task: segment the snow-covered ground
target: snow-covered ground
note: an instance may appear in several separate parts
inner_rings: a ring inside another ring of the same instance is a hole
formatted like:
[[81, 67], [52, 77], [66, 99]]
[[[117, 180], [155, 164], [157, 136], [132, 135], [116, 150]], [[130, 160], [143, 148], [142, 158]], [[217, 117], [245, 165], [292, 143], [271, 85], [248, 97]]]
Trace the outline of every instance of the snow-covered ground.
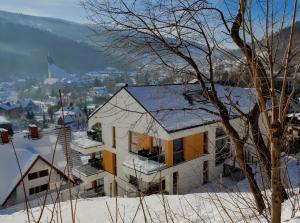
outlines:
[[[143, 198], [143, 207], [140, 204], [139, 198], [112, 198], [104, 197], [92, 199], [78, 200], [76, 206], [74, 200], [72, 205], [76, 207], [76, 222], [98, 223], [101, 222], [112, 222], [111, 218], [116, 219], [116, 201], [118, 205], [118, 222], [145, 222], [143, 208], [148, 222], [166, 222], [166, 214], [170, 223], [171, 222], [183, 222], [258, 222], [258, 220], [248, 206], [245, 201], [249, 199], [249, 193], [230, 194], [224, 193], [196, 193], [198, 194], [178, 195], [170, 195], [166, 196], [154, 195]], [[24, 222], [28, 219], [25, 211], [21, 211], [6, 216], [2, 211], [0, 218], [0, 223], [15, 223]], [[282, 221], [294, 223], [300, 221], [300, 210], [296, 214], [292, 219], [292, 201], [286, 201], [283, 205], [283, 212]], [[61, 203], [62, 216], [55, 212], [54, 217], [55, 223], [57, 218], [62, 218], [63, 222], [71, 222], [70, 201]], [[43, 215], [41, 222], [50, 222], [53, 205], [48, 205]], [[40, 208], [35, 208], [31, 210], [33, 215], [37, 220], [40, 213]], [[264, 218], [259, 216], [260, 221], [267, 222]], [[239, 211], [239, 207], [243, 212], [243, 216]], [[227, 213], [223, 210], [226, 208]], [[164, 202], [166, 207], [164, 209]]]
[[[142, 198], [142, 203], [139, 198], [115, 198], [103, 197], [91, 199], [87, 199], [73, 200], [73, 207], [76, 207], [75, 222], [85, 222], [89, 223], [104, 222], [117, 222], [127, 222], [164, 222], [182, 222], [268, 222], [263, 216], [257, 216], [255, 210], [253, 210], [254, 205], [251, 194], [247, 191], [247, 185], [244, 180], [231, 187], [230, 192], [216, 192], [219, 188], [218, 183], [214, 182], [206, 185], [198, 189], [193, 193], [185, 195], [153, 195]], [[292, 197], [283, 203], [282, 214], [282, 222], [295, 223], [300, 221], [299, 187], [287, 190]], [[0, 223], [14, 223], [25, 222], [27, 218], [26, 210], [13, 213], [8, 210], [0, 210]], [[63, 222], [72, 222], [70, 207], [70, 201], [61, 202], [61, 216], [59, 211], [55, 211], [53, 216], [54, 222], [60, 222], [61, 217]], [[295, 187], [299, 185], [299, 166], [296, 159], [291, 157], [284, 160], [288, 162], [288, 167], [290, 178]], [[50, 222], [51, 218], [51, 213], [55, 205], [48, 205], [44, 212], [41, 222]], [[32, 215], [37, 219], [41, 211], [40, 207], [32, 208]], [[225, 178], [224, 183], [229, 185], [235, 182]], [[265, 192], [269, 196], [269, 192]]]

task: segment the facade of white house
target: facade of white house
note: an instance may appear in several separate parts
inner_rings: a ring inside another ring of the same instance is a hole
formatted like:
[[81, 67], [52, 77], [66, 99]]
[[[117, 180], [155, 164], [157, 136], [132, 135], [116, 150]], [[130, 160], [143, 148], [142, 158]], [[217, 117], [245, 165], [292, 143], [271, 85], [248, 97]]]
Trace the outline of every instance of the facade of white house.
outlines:
[[[169, 194], [187, 193], [193, 189], [219, 176], [223, 169], [224, 163], [229, 163], [234, 158], [230, 151], [230, 142], [223, 130], [218, 117], [207, 111], [216, 112], [215, 108], [206, 100], [202, 97], [200, 88], [198, 84], [182, 85], [145, 86], [125, 87], [118, 91], [106, 104], [95, 110], [89, 119], [88, 126], [91, 131], [85, 143], [72, 142], [71, 148], [83, 154], [89, 155], [88, 165], [92, 166], [92, 162], [99, 163], [95, 166], [100, 172], [92, 173], [87, 177], [77, 173], [77, 177], [82, 180], [87, 187], [96, 188], [100, 185], [106, 195], [121, 195], [136, 196], [139, 190], [146, 194], [156, 193], [162, 190]], [[230, 91], [231, 99], [237, 102], [241, 110], [248, 112], [253, 106], [253, 93], [251, 89], [217, 86], [218, 94], [222, 100], [226, 100], [225, 94]], [[231, 108], [232, 123], [236, 129], [244, 130], [242, 124], [235, 111]], [[230, 163], [234, 165], [234, 161]]]
[[[0, 180], [1, 184], [0, 191], [0, 207], [7, 207], [15, 204], [22, 203], [26, 201], [43, 200], [47, 190], [48, 196], [47, 202], [53, 199], [55, 200], [58, 195], [57, 191], [60, 191], [60, 200], [67, 199], [62, 197], [67, 187], [67, 182], [69, 181], [73, 187], [73, 180], [71, 170], [71, 165], [67, 165], [67, 158], [66, 148], [61, 139], [64, 132], [62, 129], [48, 129], [40, 132], [35, 125], [29, 125], [29, 132], [19, 132], [9, 136], [9, 140], [7, 141], [0, 140]], [[68, 170], [70, 171], [68, 175]]]
[[[33, 161], [32, 165], [28, 171], [24, 176], [23, 174], [23, 179], [20, 179], [16, 186], [11, 192], [2, 205], [5, 207], [10, 206], [16, 204], [25, 202], [26, 198], [29, 200], [42, 199], [48, 189], [48, 193], [55, 199], [58, 194], [56, 191], [60, 188], [63, 192], [67, 187], [67, 176], [51, 165], [41, 157], [37, 156], [36, 160]], [[25, 187], [26, 197], [25, 199], [24, 187]]]

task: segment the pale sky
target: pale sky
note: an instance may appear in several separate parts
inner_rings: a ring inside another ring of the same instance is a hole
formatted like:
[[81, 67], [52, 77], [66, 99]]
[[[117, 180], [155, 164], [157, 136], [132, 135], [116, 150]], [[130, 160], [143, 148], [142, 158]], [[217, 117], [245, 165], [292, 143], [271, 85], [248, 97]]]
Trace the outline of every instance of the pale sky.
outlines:
[[[50, 17], [59, 18], [76, 22], [87, 22], [85, 10], [80, 5], [80, 0], [0, 0], [0, 10], [8, 11], [13, 12], [38, 16]], [[221, 8], [223, 8], [222, 3], [224, 1], [218, 0], [210, 0], [210, 2], [216, 4]], [[290, 15], [292, 14], [292, 1], [288, 1], [289, 3], [287, 9], [287, 14]], [[283, 0], [275, 0], [278, 9], [281, 10], [281, 4], [283, 4]], [[300, 20], [300, 13], [298, 13], [297, 19]], [[300, 9], [300, 3], [298, 3], [298, 12]], [[253, 7], [259, 7], [258, 5]], [[255, 10], [252, 11], [255, 13]]]
[[79, 4], [80, 0], [0, 0], [0, 10], [8, 11], [13, 12], [38, 16], [50, 17], [59, 18], [76, 22], [86, 22], [86, 14], [84, 9]]

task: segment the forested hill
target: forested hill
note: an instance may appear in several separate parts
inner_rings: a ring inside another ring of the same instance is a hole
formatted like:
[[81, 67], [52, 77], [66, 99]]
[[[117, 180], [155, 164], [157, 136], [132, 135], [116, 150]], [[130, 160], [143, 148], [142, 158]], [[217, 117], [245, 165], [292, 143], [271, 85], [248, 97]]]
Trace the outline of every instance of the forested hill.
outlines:
[[108, 66], [112, 66], [122, 70], [130, 69], [130, 66], [122, 62], [120, 58], [96, 47], [89, 43], [90, 37], [93, 33], [87, 26], [58, 19], [30, 16], [0, 11], [0, 74], [1, 78], [14, 75], [21, 76], [33, 76], [37, 75], [42, 76], [47, 76], [47, 55], [49, 54], [55, 59], [56, 63], [70, 73], [83, 73], [96, 70], [103, 69]]

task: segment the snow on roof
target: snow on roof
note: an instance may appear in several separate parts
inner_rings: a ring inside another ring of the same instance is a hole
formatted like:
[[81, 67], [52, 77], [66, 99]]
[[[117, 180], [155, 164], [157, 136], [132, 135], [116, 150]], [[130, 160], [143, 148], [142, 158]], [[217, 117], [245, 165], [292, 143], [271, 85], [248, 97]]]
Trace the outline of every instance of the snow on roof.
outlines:
[[[80, 107], [76, 106], [74, 107], [64, 107], [64, 115], [74, 115], [80, 113], [81, 109], [80, 111]], [[59, 110], [54, 113], [57, 115], [61, 115], [62, 113], [62, 109], [60, 108]]]
[[[58, 129], [49, 129], [41, 132], [42, 137], [38, 139], [33, 140], [27, 137], [28, 132], [23, 132], [14, 134], [12, 140], [14, 144], [21, 167], [22, 173], [25, 173], [26, 171], [39, 154], [42, 157], [50, 163], [52, 163], [52, 159], [54, 151], [55, 153], [53, 163], [54, 166], [63, 172], [65, 169], [66, 163], [63, 146], [58, 142], [55, 150], [55, 145], [57, 140], [57, 136], [60, 130]], [[13, 148], [11, 143], [0, 145], [0, 180], [1, 184], [0, 191], [0, 204], [2, 204], [15, 185], [20, 179], [20, 175]]]
[[28, 107], [30, 104], [31, 103], [35, 103], [30, 99], [24, 99], [19, 101], [20, 106], [24, 109]]
[[118, 87], [122, 87], [126, 86], [126, 83], [120, 82], [121, 83], [116, 83], [115, 86]]
[[0, 123], [2, 124], [6, 124], [10, 123], [4, 116], [0, 116]]
[[298, 119], [299, 121], [300, 119], [300, 113], [289, 113], [291, 114], [287, 114], [288, 119], [289, 118], [293, 118], [294, 117]]
[[[1, 148], [4, 146], [0, 146], [0, 180], [1, 184], [0, 191], [0, 204], [1, 206], [11, 191], [15, 186], [21, 178], [21, 175], [18, 166], [16, 157], [12, 147], [11, 144], [8, 145], [12, 148]], [[22, 174], [23, 175], [28, 169], [38, 156], [38, 154], [26, 149], [17, 148], [16, 152], [19, 162]]]
[[[131, 95], [169, 132], [178, 131], [184, 129], [198, 126], [219, 120], [219, 117], [206, 110], [217, 112], [217, 109], [207, 100], [201, 95], [201, 88], [199, 84], [175, 84], [173, 85], [160, 85], [138, 86], [132, 86], [123, 88]], [[216, 85], [216, 90], [219, 97], [226, 106], [232, 116], [237, 116], [238, 112], [233, 107], [229, 105], [229, 102], [226, 96], [230, 96], [231, 100], [236, 103], [240, 110], [247, 113], [254, 107], [255, 99], [253, 89], [248, 88], [232, 87], [228, 86]]]
[[19, 107], [17, 104], [11, 103], [0, 103], [0, 109], [6, 110], [7, 111], [15, 109]]

